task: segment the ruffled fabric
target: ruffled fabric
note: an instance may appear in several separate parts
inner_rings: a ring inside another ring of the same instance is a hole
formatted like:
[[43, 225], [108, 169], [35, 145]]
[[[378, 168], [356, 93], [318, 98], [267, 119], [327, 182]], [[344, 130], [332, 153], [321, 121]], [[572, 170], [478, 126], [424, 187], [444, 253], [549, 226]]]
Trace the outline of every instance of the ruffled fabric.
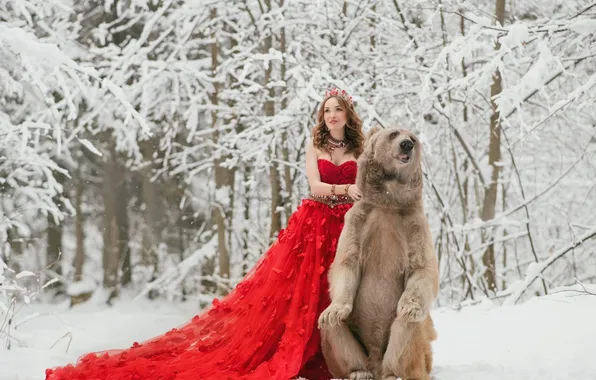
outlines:
[[[284, 380], [302, 376], [312, 380], [331, 378], [320, 351], [320, 336], [316, 324], [319, 315], [329, 303], [327, 273], [334, 256], [345, 215], [352, 205], [346, 204], [333, 207], [311, 200], [304, 200], [289, 220], [287, 228], [279, 232], [278, 240], [273, 244], [240, 283], [225, 297], [214, 300], [210, 307], [182, 326], [142, 343], [135, 342], [127, 349], [87, 354], [75, 364], [46, 370], [46, 380], [142, 380], [213, 380], [240, 379], [251, 380], [274, 379]], [[328, 161], [318, 160], [322, 181], [333, 183], [354, 183], [356, 172], [356, 164], [336, 166]]]

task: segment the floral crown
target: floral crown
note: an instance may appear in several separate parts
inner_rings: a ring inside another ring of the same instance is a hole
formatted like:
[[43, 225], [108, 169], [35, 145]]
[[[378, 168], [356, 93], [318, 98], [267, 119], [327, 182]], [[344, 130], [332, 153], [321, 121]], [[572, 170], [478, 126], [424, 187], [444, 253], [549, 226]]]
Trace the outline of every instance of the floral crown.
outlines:
[[325, 93], [324, 102], [328, 100], [329, 98], [334, 97], [339, 97], [345, 100], [348, 104], [352, 105], [353, 101], [352, 100], [352, 96], [349, 96], [347, 92], [345, 90], [341, 90], [341, 92], [338, 88], [334, 88], [330, 90], [327, 90]]

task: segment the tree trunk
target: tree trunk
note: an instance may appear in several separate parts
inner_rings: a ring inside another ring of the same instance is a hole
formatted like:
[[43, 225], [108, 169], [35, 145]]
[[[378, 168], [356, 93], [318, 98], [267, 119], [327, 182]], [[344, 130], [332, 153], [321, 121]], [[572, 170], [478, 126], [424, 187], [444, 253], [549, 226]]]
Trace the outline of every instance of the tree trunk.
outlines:
[[[220, 156], [216, 154], [214, 161], [214, 169], [216, 193], [215, 203], [212, 214], [217, 226], [219, 259], [219, 276], [226, 279], [230, 277], [230, 261], [228, 239], [227, 225], [226, 221], [231, 219], [232, 199], [231, 200], [235, 171], [222, 166], [227, 156]], [[210, 46], [211, 54], [211, 67], [213, 75], [216, 76], [219, 63], [219, 42], [215, 32], [217, 28], [213, 28], [212, 37], [213, 41]], [[217, 129], [219, 119], [217, 109], [211, 112], [213, 135], [213, 140], [214, 144], [219, 144], [220, 133]], [[210, 97], [211, 104], [215, 106], [219, 105], [219, 93], [222, 87], [221, 83], [215, 82], [213, 91]], [[214, 7], [211, 11], [211, 17], [213, 21], [217, 16], [217, 11]]]
[[18, 273], [23, 269], [20, 262], [23, 256], [25, 248], [25, 242], [22, 236], [19, 235], [16, 227], [12, 227], [7, 229], [7, 240], [9, 244], [9, 251], [4, 254], [5, 258], [4, 259], [8, 267]]
[[[61, 274], [62, 272], [60, 262], [60, 257], [62, 253], [62, 224], [58, 221], [55, 220], [52, 214], [48, 213], [47, 218], [47, 261], [47, 265], [51, 267], [56, 273]], [[63, 204], [62, 199], [65, 194], [58, 194], [53, 197], [53, 201], [59, 209], [63, 209]], [[54, 176], [60, 185], [64, 185], [64, 178], [56, 172], [54, 172]]]
[[[46, 220], [47, 220], [46, 235], [47, 240], [46, 243], [46, 266], [59, 275], [63, 274], [62, 273], [61, 257], [62, 253], [62, 243], [63, 229], [61, 221], [56, 221], [51, 213], [48, 213]], [[64, 204], [63, 200], [66, 196], [63, 189], [61, 193], [57, 194], [52, 198], [53, 202], [61, 212], [64, 208]], [[53, 171], [53, 175], [55, 179], [64, 189], [64, 185], [67, 179], [64, 175], [56, 171]], [[58, 281], [49, 286], [56, 294], [63, 292], [64, 288], [64, 284], [60, 281]]]
[[[84, 244], [85, 240], [84, 227], [84, 217], [82, 208], [83, 202], [84, 185], [82, 177], [82, 165], [78, 164], [76, 168], [76, 174], [74, 177], [74, 188], [75, 192], [74, 197], [75, 219], [75, 235], [76, 247], [73, 265], [75, 270], [73, 281], [76, 283], [82, 281], [83, 277], [83, 268], [85, 260], [85, 253]], [[89, 291], [81, 292], [77, 292], [74, 294], [70, 294], [70, 307], [87, 301], [92, 295], [93, 291], [90, 289]], [[80, 163], [84, 155], [84, 151], [78, 151], [78, 158]]]
[[[269, 237], [272, 241], [282, 227], [281, 218], [280, 208], [282, 205], [282, 199], [281, 192], [282, 190], [280, 180], [281, 182], [281, 177], [279, 169], [277, 163], [273, 162], [270, 167], [270, 175], [271, 197], [271, 221]], [[269, 147], [269, 155], [274, 156], [273, 150]]]
[[81, 177], [81, 168], [79, 164], [77, 168], [77, 176], [75, 186], [75, 228], [76, 250], [74, 261], [75, 274], [74, 275], [74, 281], [76, 282], [82, 280], [83, 271], [83, 267], [85, 259], [84, 238], [85, 240], [84, 229], [84, 218], [82, 208], [82, 201], [84, 188], [83, 181]]
[[[492, 174], [488, 186], [485, 191], [481, 217], [483, 221], [488, 221], [494, 218], [497, 199], [498, 181], [500, 171], [501, 151], [500, 147], [501, 143], [501, 133], [500, 114], [497, 110], [497, 106], [494, 101], [494, 97], [502, 92], [502, 81], [500, 72], [497, 70], [494, 75], [491, 87], [491, 106], [492, 112], [490, 120], [489, 153], [489, 164], [492, 170]], [[483, 255], [483, 263], [485, 268], [484, 277], [489, 289], [493, 291], [497, 291], [494, 245], [491, 241]], [[505, 0], [496, 0], [496, 8], [495, 12], [496, 18], [501, 25], [504, 23], [505, 7]], [[489, 227], [483, 235], [483, 241], [494, 239], [494, 231]], [[495, 48], [497, 50], [501, 47], [497, 41]]]
[[103, 182], [104, 222], [103, 241], [103, 265], [104, 271], [103, 282], [103, 286], [109, 293], [107, 302], [110, 303], [112, 299], [118, 296], [119, 292], [119, 266], [121, 257], [120, 253], [118, 215], [118, 208], [119, 204], [118, 199], [119, 193], [117, 190], [119, 186], [118, 164], [115, 149], [113, 143], [110, 138], [110, 151], [107, 155], [104, 165]]
[[[182, 217], [183, 213], [180, 213], [178, 219], [177, 225], [179, 252], [179, 259], [181, 263], [185, 258], [186, 244], [185, 239], [186, 241], [185, 231], [183, 227], [182, 228], [183, 223], [183, 219]], [[182, 280], [180, 284], [181, 288], [181, 301], [187, 301], [187, 292], [185, 282]]]
[[[272, 162], [270, 166], [271, 205], [271, 223], [269, 236], [272, 241], [282, 227], [280, 209], [282, 207], [281, 182], [281, 174], [277, 163], [273, 159], [276, 153], [270, 146], [268, 152]], [[265, 117], [272, 118], [275, 114], [275, 102], [274, 104], [275, 92], [271, 87], [268, 92], [268, 96], [264, 103], [263, 109]], [[263, 53], [267, 53], [272, 48], [273, 44], [272, 30], [268, 30], [269, 33], [264, 40], [263, 49]], [[262, 86], [267, 87], [271, 80], [273, 69], [272, 62], [270, 62], [266, 70]], [[272, 9], [270, 0], [265, 0], [266, 9], [269, 14]]]
[[[503, 270], [506, 271], [507, 269], [508, 264], [507, 257], [507, 248], [504, 242], [502, 256], [502, 260]], [[504, 210], [506, 206], [506, 201], [507, 187], [503, 186], [502, 187], [502, 200], [501, 205]], [[502, 289], [506, 289], [507, 285], [507, 282], [505, 277], [502, 278], [501, 285]], [[505, 227], [503, 231], [503, 235], [504, 239], [504, 241], [508, 234], [506, 227]]]
[[[284, 131], [282, 134], [282, 156], [285, 163], [283, 176], [285, 189], [285, 196], [282, 201], [282, 206], [284, 207], [285, 217], [285, 225], [287, 225], [293, 210], [292, 204], [293, 184], [294, 182], [291, 168], [287, 164], [290, 160], [290, 145], [288, 141], [288, 134]], [[282, 27], [280, 31], [280, 52], [285, 55], [287, 48], [286, 34], [285, 27]], [[286, 76], [287, 68], [285, 58], [282, 60], [280, 72], [281, 80], [284, 84], [287, 80]], [[283, 88], [278, 96], [282, 98], [281, 105], [282, 110], [287, 108], [287, 98]], [[282, 9], [284, 6], [284, 2], [283, 0], [278, 4]]]
[[[159, 269], [159, 261], [157, 249], [161, 233], [158, 227], [159, 221], [161, 216], [159, 211], [161, 207], [157, 193], [156, 184], [151, 181], [152, 169], [151, 161], [155, 152], [153, 140], [145, 140], [140, 145], [141, 153], [147, 165], [141, 172], [141, 195], [143, 215], [142, 237], [141, 250], [141, 261], [143, 266], [152, 267], [151, 282], [157, 278]], [[148, 295], [149, 299], [154, 299], [157, 295], [157, 291], [153, 288]]]
[[251, 224], [249, 223], [250, 217], [250, 200], [248, 196], [250, 189], [249, 183], [251, 175], [251, 170], [250, 166], [245, 166], [244, 171], [244, 189], [243, 193], [245, 196], [244, 214], [243, 235], [243, 253], [244, 251], [243, 260], [243, 276], [247, 274], [251, 267], [251, 263], [249, 261], [250, 257], [249, 256], [249, 230], [248, 226]]
[[124, 178], [124, 174], [121, 167], [119, 168], [118, 175], [118, 180], [120, 185], [117, 192], [117, 213], [116, 217], [118, 228], [118, 247], [120, 262], [119, 261], [121, 273], [120, 284], [125, 286], [131, 283], [132, 279], [132, 275], [129, 239], [129, 232], [130, 226], [128, 213], [129, 195], [127, 187], [127, 182]]
[[[462, 219], [463, 223], [467, 223], [468, 219], [468, 209], [470, 201], [469, 180], [468, 176], [466, 175], [461, 182], [460, 194], [462, 206]], [[473, 276], [476, 266], [474, 259], [471, 255], [467, 255], [471, 249], [468, 235], [466, 234], [464, 238], [464, 252], [466, 252], [466, 256], [469, 263], [470, 274]], [[463, 125], [466, 126], [469, 120], [467, 103], [463, 103]], [[469, 157], [465, 157], [462, 164], [462, 172], [467, 174], [470, 163]], [[460, 15], [460, 31], [462, 36], [465, 36], [465, 18]], [[462, 76], [467, 78], [467, 70], [464, 58], [461, 61]], [[465, 273], [462, 277], [462, 283], [466, 283], [467, 281]], [[470, 287], [470, 293], [473, 299], [473, 289]], [[454, 169], [457, 176], [457, 167], [454, 167]], [[459, 178], [457, 183], [460, 183]]]

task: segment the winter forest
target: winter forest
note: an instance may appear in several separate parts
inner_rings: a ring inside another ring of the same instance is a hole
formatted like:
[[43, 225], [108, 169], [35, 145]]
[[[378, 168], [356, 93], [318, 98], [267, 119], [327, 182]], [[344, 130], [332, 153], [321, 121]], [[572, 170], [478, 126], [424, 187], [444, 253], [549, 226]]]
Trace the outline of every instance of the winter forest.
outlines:
[[441, 284], [437, 306], [458, 309], [490, 300], [499, 306], [519, 304], [563, 286], [596, 282], [596, 2], [581, 0], [311, 0], [141, 0], [79, 1], [1, 0], [0, 5], [0, 338], [4, 349], [12, 345], [9, 320], [25, 305], [39, 303], [78, 305], [93, 301], [109, 305], [123, 297], [191, 303], [196, 311], [230, 291], [269, 246], [309, 190], [304, 167], [305, 143], [310, 139], [316, 112], [328, 87], [347, 89], [366, 128], [398, 126], [415, 131], [424, 145], [424, 201], [440, 266]]

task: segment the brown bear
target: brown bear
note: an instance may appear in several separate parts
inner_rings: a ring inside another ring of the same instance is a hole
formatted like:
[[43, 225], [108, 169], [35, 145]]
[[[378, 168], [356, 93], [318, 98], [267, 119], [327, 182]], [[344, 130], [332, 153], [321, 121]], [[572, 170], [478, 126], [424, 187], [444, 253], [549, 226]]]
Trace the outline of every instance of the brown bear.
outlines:
[[432, 366], [431, 343], [437, 336], [429, 311], [438, 294], [439, 272], [430, 229], [424, 212], [422, 195], [423, 175], [421, 167], [422, 147], [416, 135], [404, 129], [375, 129], [369, 135], [365, 144], [365, 150], [358, 160], [358, 174], [356, 182], [364, 196], [346, 214], [344, 227], [339, 238], [336, 256], [329, 273], [331, 304], [323, 312], [318, 321], [322, 337], [322, 350], [330, 371], [334, 377], [356, 380], [373, 379], [429, 379]]

